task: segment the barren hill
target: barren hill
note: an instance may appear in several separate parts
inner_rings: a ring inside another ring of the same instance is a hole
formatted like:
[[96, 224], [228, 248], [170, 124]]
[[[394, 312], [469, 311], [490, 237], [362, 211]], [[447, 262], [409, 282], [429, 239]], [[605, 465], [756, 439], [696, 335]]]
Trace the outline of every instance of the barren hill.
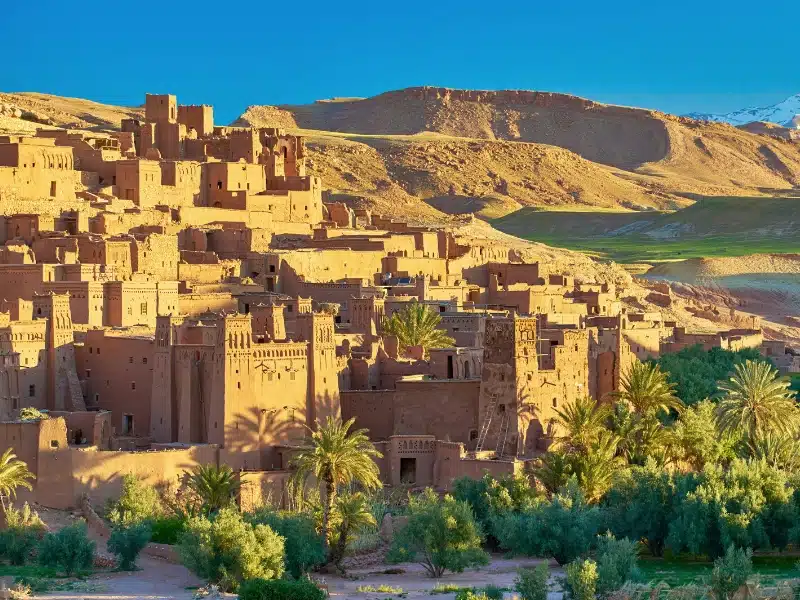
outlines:
[[24, 112], [23, 120], [45, 123], [54, 126], [73, 129], [109, 129], [116, 130], [120, 128], [121, 120], [125, 118], [142, 118], [144, 114], [144, 109], [110, 105], [83, 99], [63, 97], [53, 95], [28, 92], [20, 93], [0, 93], [0, 103], [10, 104], [19, 108]]
[[[368, 98], [321, 101], [308, 105], [252, 106], [234, 123], [238, 125], [277, 126], [300, 131], [310, 136], [315, 173], [321, 174], [333, 191], [380, 207], [382, 199], [413, 214], [416, 198], [447, 213], [474, 212], [483, 217], [498, 217], [525, 206], [597, 207], [639, 210], [680, 208], [697, 198], [715, 196], [766, 196], [800, 185], [800, 144], [779, 138], [770, 130], [739, 129], [723, 123], [708, 123], [648, 110], [607, 105], [567, 95], [517, 91], [486, 92], [435, 88], [409, 88]], [[417, 201], [417, 213], [430, 216], [430, 212]]]

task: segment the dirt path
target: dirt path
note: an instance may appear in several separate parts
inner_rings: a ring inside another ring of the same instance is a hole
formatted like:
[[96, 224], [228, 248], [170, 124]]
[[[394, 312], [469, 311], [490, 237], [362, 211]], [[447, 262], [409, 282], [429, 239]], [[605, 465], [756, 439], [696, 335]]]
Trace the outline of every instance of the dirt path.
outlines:
[[[453, 584], [460, 587], [482, 587], [489, 584], [513, 590], [516, 572], [519, 567], [532, 567], [543, 561], [535, 559], [506, 559], [494, 556], [489, 566], [479, 570], [468, 570], [463, 573], [448, 573], [438, 580], [429, 578], [421, 565], [408, 563], [392, 566], [392, 568], [403, 569], [403, 574], [384, 574], [386, 567], [375, 567], [351, 570], [347, 573], [353, 579], [330, 576], [325, 578], [332, 598], [336, 600], [381, 600], [398, 598], [398, 596], [381, 592], [360, 592], [356, 590], [361, 586], [377, 586], [386, 585], [402, 589], [407, 598], [428, 598], [432, 600], [454, 600], [455, 593], [431, 595], [430, 593], [437, 584]], [[551, 568], [551, 587], [556, 577], [562, 575], [563, 571], [552, 563]], [[549, 600], [557, 600], [561, 598], [561, 592], [549, 594]], [[514, 597], [512, 593], [507, 592], [506, 598]]]
[[146, 557], [140, 557], [137, 562], [141, 570], [128, 573], [113, 573], [96, 576], [88, 580], [87, 587], [98, 591], [77, 591], [49, 593], [38, 597], [63, 600], [160, 600], [164, 599], [191, 600], [193, 596], [193, 588], [201, 585], [201, 581], [191, 574], [185, 567]]

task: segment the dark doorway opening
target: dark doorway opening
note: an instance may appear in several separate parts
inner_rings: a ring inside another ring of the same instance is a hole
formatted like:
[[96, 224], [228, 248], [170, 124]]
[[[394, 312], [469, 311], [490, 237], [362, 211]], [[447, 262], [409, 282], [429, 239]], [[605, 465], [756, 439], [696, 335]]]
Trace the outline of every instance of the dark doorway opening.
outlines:
[[447, 378], [451, 380], [454, 376], [454, 372], [453, 357], [452, 355], [448, 355], [447, 360]]
[[416, 458], [410, 457], [401, 457], [400, 462], [400, 479], [402, 484], [412, 484], [416, 483]]
[[126, 436], [133, 435], [134, 423], [133, 419], [133, 415], [125, 414], [127, 415], [123, 415], [122, 435]]

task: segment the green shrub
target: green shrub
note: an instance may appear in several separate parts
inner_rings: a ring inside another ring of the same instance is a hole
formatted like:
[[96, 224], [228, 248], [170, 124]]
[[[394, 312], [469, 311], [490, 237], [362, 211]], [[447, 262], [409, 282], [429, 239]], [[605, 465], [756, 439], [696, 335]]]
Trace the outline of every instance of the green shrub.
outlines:
[[26, 502], [19, 511], [11, 506], [6, 509], [7, 530], [0, 532], [0, 555], [7, 559], [12, 565], [22, 565], [27, 562], [36, 546], [44, 535], [46, 530], [45, 526], [36, 512], [31, 510], [30, 506]]
[[601, 516], [598, 508], [587, 504], [576, 481], [573, 477], [567, 486], [549, 502], [542, 503], [533, 508], [518, 514], [510, 513], [498, 516], [495, 522], [494, 530], [501, 547], [515, 554], [540, 557], [554, 557], [559, 564], [564, 565], [589, 552], [600, 528]]
[[93, 563], [95, 548], [95, 542], [88, 538], [86, 523], [76, 522], [55, 533], [47, 533], [43, 538], [38, 549], [38, 558], [41, 565], [60, 569], [66, 576], [71, 576], [81, 571], [89, 570]]
[[515, 589], [520, 595], [522, 600], [547, 600], [548, 589], [549, 569], [546, 562], [542, 562], [533, 569], [522, 568], [518, 570], [517, 577], [515, 580]]
[[180, 535], [185, 529], [186, 520], [180, 517], [160, 517], [150, 521], [151, 531], [151, 541], [155, 543], [172, 545], [177, 544]]
[[461, 477], [453, 481], [453, 495], [456, 500], [467, 502], [472, 509], [476, 520], [484, 532], [491, 533], [493, 519], [496, 515], [511, 512], [518, 512], [533, 507], [537, 501], [537, 493], [535, 488], [531, 486], [529, 479], [524, 474], [506, 475], [496, 478], [487, 473], [482, 479], [475, 479], [468, 477]]
[[729, 600], [745, 584], [752, 573], [752, 551], [728, 546], [724, 556], [715, 560], [711, 580], [711, 589], [713, 597], [717, 600]]
[[270, 580], [258, 578], [248, 580], [242, 583], [239, 590], [239, 600], [325, 600], [326, 593], [306, 578], [295, 581], [285, 580]]
[[598, 579], [597, 566], [595, 562], [589, 559], [584, 560], [577, 560], [568, 564], [565, 568], [565, 596], [572, 600], [595, 600]]
[[222, 591], [235, 591], [242, 580], [260, 578], [267, 579], [280, 578], [284, 569], [284, 540], [269, 527], [261, 524], [253, 525], [244, 521], [242, 515], [233, 508], [223, 508], [214, 517], [193, 517], [187, 522], [186, 529], [180, 537], [178, 548], [183, 564], [201, 578], [218, 585]]
[[481, 589], [475, 590], [480, 592], [487, 598], [491, 600], [502, 600], [504, 595], [504, 588], [490, 584]]
[[127, 525], [123, 524], [113, 527], [107, 544], [108, 550], [118, 557], [119, 568], [126, 571], [135, 570], [136, 566], [136, 560], [139, 554], [150, 540], [151, 536], [151, 532], [150, 525], [146, 522], [141, 522]]
[[113, 524], [126, 524], [137, 523], [148, 520], [154, 520], [162, 514], [161, 500], [157, 490], [153, 487], [145, 484], [134, 475], [124, 475], [122, 485], [122, 492], [119, 499], [110, 505], [106, 515]]
[[432, 489], [426, 489], [424, 493], [410, 500], [408, 510], [408, 523], [395, 533], [393, 543], [387, 558], [390, 562], [419, 561], [431, 577], [440, 577], [446, 570], [461, 572], [468, 567], [488, 564], [488, 556], [481, 546], [483, 539], [481, 531], [468, 504], [456, 500], [451, 496], [445, 496], [442, 500]]
[[649, 461], [644, 467], [636, 466], [615, 474], [614, 481], [603, 502], [603, 508], [606, 513], [610, 530], [617, 537], [645, 541], [651, 553], [655, 556], [662, 556], [673, 513], [676, 494], [674, 480], [670, 474], [656, 465], [654, 461]]
[[606, 597], [611, 593], [620, 589], [629, 581], [633, 581], [639, 578], [639, 573], [637, 565], [637, 544], [627, 539], [616, 540], [613, 536], [599, 536], [597, 559], [597, 594], [601, 597]]
[[294, 577], [299, 579], [303, 575], [316, 567], [325, 563], [326, 557], [322, 537], [316, 530], [314, 518], [310, 515], [303, 513], [281, 512], [265, 509], [254, 514], [250, 519], [250, 523], [267, 525], [285, 540], [286, 571]]

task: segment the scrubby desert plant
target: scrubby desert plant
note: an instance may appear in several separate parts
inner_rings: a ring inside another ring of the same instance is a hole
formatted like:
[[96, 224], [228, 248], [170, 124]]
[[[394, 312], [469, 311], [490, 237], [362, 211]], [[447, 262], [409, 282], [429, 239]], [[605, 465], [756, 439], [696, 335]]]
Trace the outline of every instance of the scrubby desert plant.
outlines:
[[584, 560], [577, 560], [568, 564], [565, 568], [565, 596], [572, 600], [595, 600], [597, 587], [598, 576], [596, 563], [588, 558]]
[[258, 578], [245, 581], [239, 589], [239, 600], [325, 600], [327, 594], [312, 582], [307, 579], [301, 579], [296, 581], [286, 580], [270, 580]]
[[725, 555], [715, 560], [711, 580], [711, 590], [713, 597], [717, 600], [730, 600], [742, 586], [746, 584], [748, 579], [752, 573], [752, 551], [734, 547], [732, 545], [727, 548]]
[[441, 577], [446, 570], [460, 572], [469, 567], [488, 564], [488, 556], [481, 546], [483, 540], [482, 533], [476, 522], [468, 504], [456, 500], [451, 496], [445, 496], [442, 500], [432, 489], [427, 489], [423, 494], [410, 500], [408, 508], [408, 523], [395, 533], [392, 547], [387, 558], [390, 562], [419, 561], [431, 577]]
[[76, 522], [54, 533], [47, 533], [43, 538], [38, 549], [38, 558], [41, 565], [57, 568], [67, 576], [71, 576], [79, 572], [89, 570], [93, 563], [95, 548], [95, 542], [89, 539], [86, 523]]
[[288, 573], [298, 579], [314, 568], [325, 563], [326, 557], [322, 536], [316, 531], [313, 516], [304, 513], [280, 512], [268, 509], [262, 509], [250, 517], [250, 522], [254, 524], [263, 524], [268, 526], [285, 540], [285, 566]]
[[121, 495], [117, 501], [110, 503], [106, 513], [109, 520], [115, 524], [133, 524], [158, 518], [163, 512], [159, 492], [152, 486], [146, 484], [133, 474], [123, 476]]
[[10, 505], [6, 510], [6, 530], [0, 532], [0, 554], [7, 559], [13, 565], [23, 565], [28, 561], [34, 549], [46, 532], [46, 527], [36, 512], [31, 509], [26, 502], [19, 511]]
[[183, 564], [201, 578], [219, 585], [222, 591], [235, 591], [243, 580], [256, 578], [271, 579], [280, 577], [284, 570], [284, 540], [269, 527], [262, 524], [253, 525], [246, 522], [238, 511], [224, 507], [212, 518], [203, 516], [189, 519], [185, 530], [181, 535], [178, 548]]
[[523, 568], [519, 569], [515, 581], [515, 589], [520, 595], [522, 600], [547, 600], [549, 573], [549, 569], [546, 562], [542, 562], [533, 569]]
[[118, 564], [120, 569], [127, 571], [135, 570], [137, 557], [151, 539], [151, 530], [150, 525], [146, 522], [138, 522], [140, 523], [122, 524], [113, 527], [107, 544], [108, 550], [118, 557]]
[[605, 597], [620, 589], [628, 582], [639, 578], [639, 573], [637, 565], [637, 544], [627, 539], [615, 539], [612, 535], [599, 536], [597, 556], [597, 594], [601, 597]]

